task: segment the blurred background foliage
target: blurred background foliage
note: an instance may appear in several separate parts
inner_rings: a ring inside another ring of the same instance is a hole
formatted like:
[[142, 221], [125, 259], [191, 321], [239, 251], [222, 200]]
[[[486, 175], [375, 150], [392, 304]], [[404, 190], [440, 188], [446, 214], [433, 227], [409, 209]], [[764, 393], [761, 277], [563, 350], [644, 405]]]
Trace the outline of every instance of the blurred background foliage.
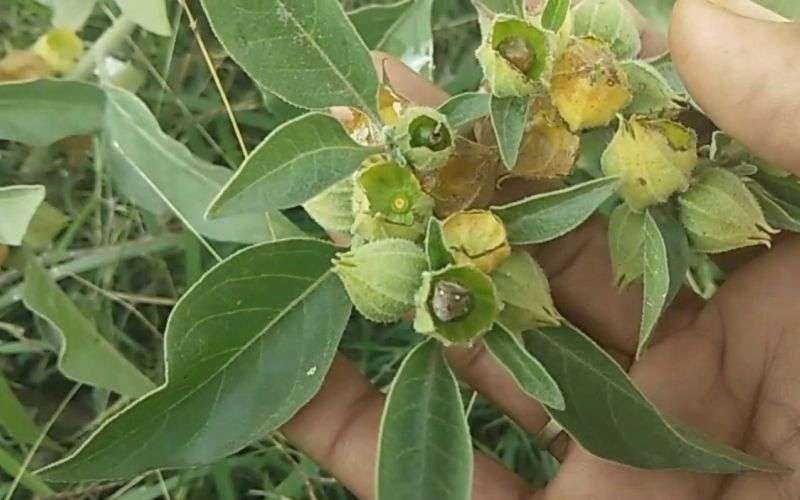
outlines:
[[[34, 148], [0, 140], [0, 186], [27, 183], [46, 185], [48, 206], [53, 209], [36, 248], [62, 279], [58, 283], [99, 332], [155, 382], [163, 380], [162, 335], [172, 305], [215, 262], [198, 241], [174, 220], [147, 213], [128, 203], [111, 185], [105, 170], [102, 149], [86, 138], [61, 142], [52, 148]], [[26, 470], [31, 471], [63, 455], [93, 431], [99, 423], [129, 402], [102, 390], [77, 386], [58, 371], [59, 338], [50, 325], [28, 312], [19, 299], [21, 277], [13, 254], [4, 264], [0, 255], [0, 499], [13, 490], [12, 498], [212, 499], [260, 498], [281, 499], [339, 499], [354, 498], [330, 476], [290, 446], [280, 435], [269, 436], [211, 467], [185, 471], [164, 471], [113, 484], [43, 485], [33, 473], [18, 473], [43, 429], [53, 423]], [[243, 159], [224, 108], [179, 2], [168, 1], [173, 34], [164, 38], [138, 30], [112, 54], [142, 77], [137, 93], [147, 103], [163, 130], [203, 159], [235, 169]], [[473, 55], [480, 39], [476, 13], [469, 0], [435, 0], [432, 25], [435, 42], [435, 82], [451, 93], [478, 88], [481, 73]], [[553, 458], [537, 450], [527, 434], [466, 387], [463, 396], [470, 405], [469, 418], [477, 446], [539, 485], [546, 481], [558, 467]], [[273, 129], [299, 111], [273, 97], [263, 95], [225, 55], [203, 21], [199, 4], [193, 1], [187, 4], [200, 20], [200, 28], [250, 149]], [[341, 347], [381, 389], [388, 384], [412, 338], [409, 326], [400, 325], [386, 331], [354, 315]], [[51, 27], [51, 9], [34, 0], [0, 0], [0, 58], [28, 47]], [[118, 13], [112, 1], [100, 1], [79, 33], [88, 43], [100, 37]], [[307, 232], [319, 235], [319, 229], [299, 211], [288, 213]], [[342, 0], [345, 10], [386, 1]], [[222, 255], [237, 249], [236, 245], [214, 244]], [[33, 420], [16, 413], [20, 409]]]

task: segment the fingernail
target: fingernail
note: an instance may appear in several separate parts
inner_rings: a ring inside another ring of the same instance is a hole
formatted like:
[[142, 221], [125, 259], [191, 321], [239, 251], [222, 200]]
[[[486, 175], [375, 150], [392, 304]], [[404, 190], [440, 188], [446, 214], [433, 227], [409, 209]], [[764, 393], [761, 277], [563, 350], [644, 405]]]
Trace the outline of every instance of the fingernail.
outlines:
[[749, 18], [759, 20], [775, 22], [789, 22], [789, 20], [778, 14], [768, 9], [749, 0], [706, 0], [708, 2], [723, 8], [738, 15]]

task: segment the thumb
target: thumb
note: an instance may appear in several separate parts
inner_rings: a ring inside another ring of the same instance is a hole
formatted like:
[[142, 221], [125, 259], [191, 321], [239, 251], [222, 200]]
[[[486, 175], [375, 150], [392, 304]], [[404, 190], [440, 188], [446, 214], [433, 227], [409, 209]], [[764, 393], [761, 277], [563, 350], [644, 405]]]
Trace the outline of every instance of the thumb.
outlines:
[[675, 66], [691, 95], [718, 126], [746, 145], [755, 153], [771, 163], [800, 174], [800, 65], [797, 58], [800, 53], [800, 24], [785, 22], [777, 15], [745, 0], [693, 0], [678, 0], [673, 11], [669, 40], [670, 48]]

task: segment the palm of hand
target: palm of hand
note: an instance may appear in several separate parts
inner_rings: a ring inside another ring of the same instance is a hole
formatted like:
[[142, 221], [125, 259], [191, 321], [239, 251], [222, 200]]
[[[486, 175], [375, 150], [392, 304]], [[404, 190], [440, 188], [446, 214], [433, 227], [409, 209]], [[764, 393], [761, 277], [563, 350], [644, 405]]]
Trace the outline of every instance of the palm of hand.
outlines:
[[[636, 383], [663, 412], [757, 456], [769, 458], [792, 469], [800, 467], [800, 337], [798, 283], [800, 275], [800, 237], [781, 238], [770, 252], [751, 252], [733, 257], [731, 278], [708, 304], [687, 293], [681, 295], [662, 321], [651, 349], [629, 370]], [[800, 174], [800, 146], [796, 142], [800, 89], [780, 88], [762, 93], [762, 74], [777, 82], [800, 82], [800, 67], [788, 63], [800, 46], [800, 30], [791, 24], [779, 25], [731, 14], [702, 0], [678, 0], [673, 20], [671, 47], [675, 62], [693, 95], [719, 126], [738, 137], [765, 158]], [[476, 453], [474, 497], [484, 499], [661, 499], [736, 500], [800, 498], [800, 473], [716, 476], [677, 471], [643, 471], [629, 468], [591, 456], [574, 443], [556, 443], [564, 453], [562, 468], [547, 489], [535, 492], [520, 478], [483, 455]], [[635, 350], [641, 304], [641, 290], [615, 291], [607, 249], [605, 224], [597, 219], [571, 235], [535, 250], [536, 258], [548, 272], [557, 305], [565, 317], [591, 335], [625, 366], [630, 366]], [[383, 396], [347, 361], [340, 357], [335, 363], [320, 394], [283, 429], [288, 438], [364, 499], [374, 496], [374, 464]], [[448, 356], [459, 377], [494, 403], [528, 431], [536, 434], [548, 419], [542, 407], [522, 393], [508, 376], [483, 350], [450, 349]], [[421, 104], [436, 105], [444, 95], [389, 62], [383, 61], [394, 85], [407, 87], [404, 95], [415, 96]], [[755, 18], [764, 14], [751, 11], [743, 0], [729, 0]], [[730, 75], [737, 75], [734, 83], [726, 82]]]

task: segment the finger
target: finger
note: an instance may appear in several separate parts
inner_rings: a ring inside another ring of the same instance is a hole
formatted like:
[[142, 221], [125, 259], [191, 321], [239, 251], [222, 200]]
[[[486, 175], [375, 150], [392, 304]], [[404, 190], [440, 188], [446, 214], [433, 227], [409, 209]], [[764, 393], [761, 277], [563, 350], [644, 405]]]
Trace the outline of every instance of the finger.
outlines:
[[[339, 355], [335, 360], [319, 393], [281, 429], [288, 440], [323, 468], [327, 470], [359, 498], [370, 499], [375, 497], [375, 470], [380, 422], [385, 398], [358, 370], [350, 361]], [[528, 498], [533, 493], [529, 485], [521, 478], [485, 455], [476, 451], [473, 482], [473, 499], [483, 500]]]
[[742, 0], [723, 3], [734, 6], [735, 12], [704, 0], [679, 0], [674, 7], [669, 38], [671, 52], [677, 70], [692, 96], [718, 126], [745, 144], [758, 155], [784, 168], [800, 173], [800, 143], [797, 139], [798, 119], [800, 112], [800, 67], [797, 63], [797, 55], [800, 51], [800, 27], [794, 23], [781, 23], [740, 15], [746, 11], [751, 15], [757, 15], [758, 9], [744, 7], [747, 3]]

